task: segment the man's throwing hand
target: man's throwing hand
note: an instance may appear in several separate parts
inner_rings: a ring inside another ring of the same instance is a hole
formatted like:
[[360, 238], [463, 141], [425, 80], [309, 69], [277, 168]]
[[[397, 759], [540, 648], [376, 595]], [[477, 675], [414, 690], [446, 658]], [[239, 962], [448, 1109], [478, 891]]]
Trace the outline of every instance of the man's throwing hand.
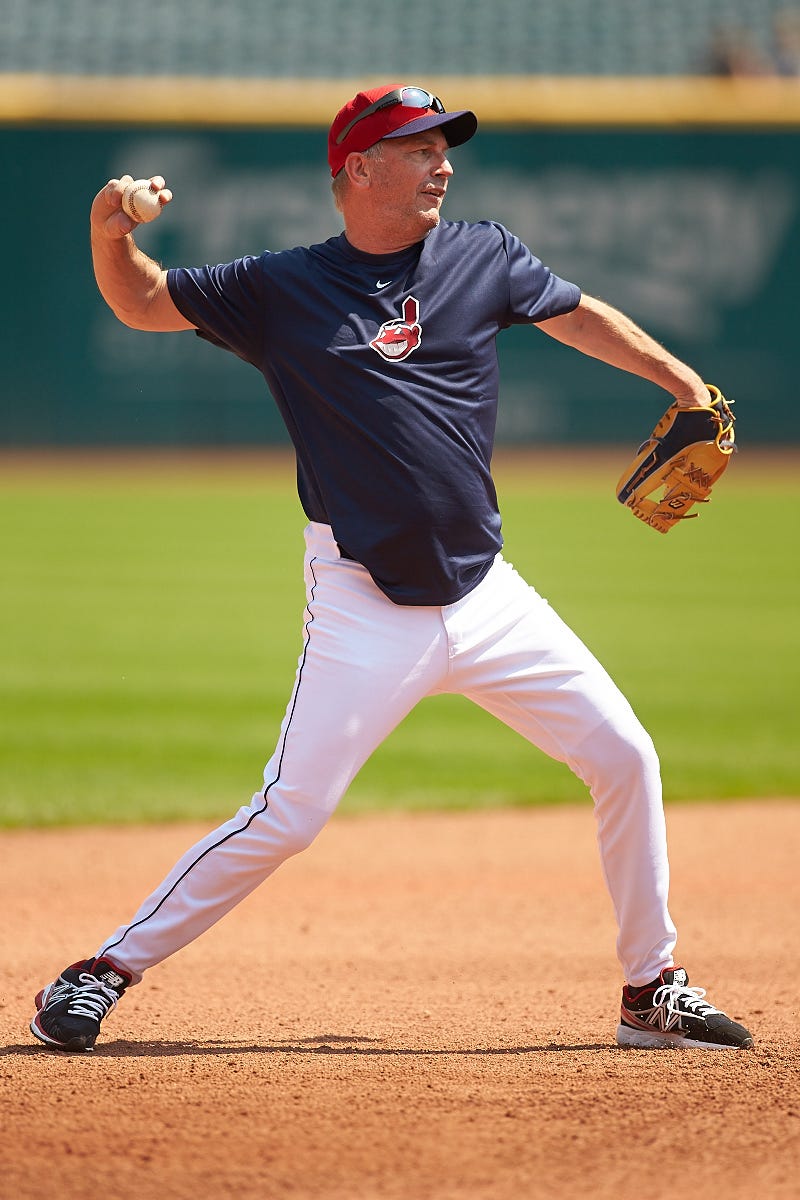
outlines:
[[94, 232], [113, 239], [120, 239], [126, 236], [141, 223], [156, 219], [165, 205], [172, 201], [172, 191], [166, 188], [164, 177], [155, 176], [148, 180], [135, 179], [129, 175], [124, 175], [118, 179], [112, 179], [102, 188], [93, 201], [90, 218]]

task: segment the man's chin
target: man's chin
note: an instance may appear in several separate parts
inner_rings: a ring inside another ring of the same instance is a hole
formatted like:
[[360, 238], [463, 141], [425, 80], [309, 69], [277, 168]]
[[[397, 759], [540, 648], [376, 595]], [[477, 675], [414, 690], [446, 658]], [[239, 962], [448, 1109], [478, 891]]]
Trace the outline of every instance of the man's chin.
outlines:
[[438, 207], [427, 209], [420, 211], [420, 222], [426, 231], [435, 228], [440, 223], [441, 215]]
[[440, 214], [437, 208], [427, 208], [425, 209], [417, 209], [404, 224], [408, 232], [409, 243], [420, 240], [440, 224]]

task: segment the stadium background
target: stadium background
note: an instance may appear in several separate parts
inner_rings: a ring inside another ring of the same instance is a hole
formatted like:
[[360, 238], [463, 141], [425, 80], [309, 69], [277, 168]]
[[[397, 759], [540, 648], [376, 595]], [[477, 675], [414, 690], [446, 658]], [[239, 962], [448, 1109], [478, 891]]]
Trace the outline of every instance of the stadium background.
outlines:
[[[28, 1200], [88, 1200], [103, 1179], [140, 1200], [288, 1196], [296, 1200], [550, 1200], [613, 1200], [639, 1192], [663, 1200], [682, 1188], [731, 1200], [796, 1200], [798, 1173], [798, 769], [796, 711], [800, 680], [795, 284], [800, 254], [800, 89], [775, 51], [780, 4], [767, 0], [469, 0], [367, 7], [340, 0], [0, 0], [0, 147], [4, 161], [0, 416], [0, 910], [1, 1193]], [[625, 515], [612, 499], [620, 449], [559, 451], [557, 443], [596, 443], [602, 399], [608, 437], [629, 448], [663, 406], [664, 394], [520, 330], [503, 337], [503, 442], [522, 449], [501, 456], [504, 520], [515, 559], [610, 667], [658, 742], [670, 806], [670, 847], [682, 951], [691, 974], [757, 1035], [752, 1055], [628, 1055], [615, 1050], [613, 928], [583, 786], [484, 715], [445, 696], [426, 702], [374, 757], [324, 836], [204, 937], [164, 963], [115, 1012], [95, 1055], [81, 1062], [37, 1050], [27, 1032], [32, 993], [73, 954], [86, 952], [133, 908], [191, 840], [250, 796], [283, 711], [300, 635], [299, 510], [269, 399], [254, 371], [192, 339], [129, 334], [106, 311], [91, 280], [86, 213], [98, 185], [120, 170], [167, 175], [177, 202], [141, 240], [166, 261], [201, 261], [336, 233], [324, 162], [326, 123], [369, 74], [417, 82], [479, 112], [483, 135], [457, 153], [448, 214], [505, 219], [556, 269], [625, 308], [738, 400], [741, 453], [708, 511], [664, 540]], [[201, 212], [194, 189], [205, 178], [220, 186], [210, 213]]]
[[[475, 107], [483, 133], [454, 157], [457, 174], [446, 215], [506, 222], [555, 270], [622, 308], [743, 403], [749, 442], [795, 442], [800, 434], [795, 398], [795, 281], [800, 271], [800, 89], [790, 73], [797, 65], [796, 12], [782, 0], [617, 0], [453, 2], [438, 11], [412, 0], [391, 16], [337, 0], [275, 3], [142, 0], [132, 11], [115, 0], [0, 0], [0, 151], [6, 165], [3, 330], [5, 368], [0, 443], [9, 446], [247, 446], [286, 442], [285, 432], [254, 370], [191, 339], [128, 334], [103, 307], [91, 277], [85, 237], [87, 206], [100, 183], [116, 173], [165, 174], [177, 197], [164, 219], [140, 233], [142, 245], [165, 263], [195, 264], [324, 238], [339, 231], [325, 167], [325, 128], [332, 113], [364, 80], [401, 79], [432, 85], [450, 107]], [[499, 341], [503, 374], [500, 443], [627, 441], [641, 426], [642, 383], [575, 357], [527, 330], [514, 329]], [[662, 402], [654, 388], [652, 416]]]

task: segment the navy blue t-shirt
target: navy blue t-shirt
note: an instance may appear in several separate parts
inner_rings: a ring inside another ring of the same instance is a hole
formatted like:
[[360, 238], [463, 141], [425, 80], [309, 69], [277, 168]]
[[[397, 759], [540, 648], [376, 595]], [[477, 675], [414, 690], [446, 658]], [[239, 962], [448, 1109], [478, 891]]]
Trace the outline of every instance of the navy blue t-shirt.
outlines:
[[496, 494], [490, 471], [498, 398], [497, 333], [512, 324], [535, 322], [574, 310], [580, 299], [580, 289], [552, 274], [517, 238], [497, 223], [442, 222], [416, 245], [395, 255], [373, 255], [356, 250], [342, 234], [321, 244], [243, 258], [220, 266], [168, 271], [168, 287], [175, 305], [206, 339], [235, 353], [261, 371], [282, 414], [296, 451], [299, 499], [309, 520], [330, 524], [343, 553], [363, 564], [390, 600], [402, 605], [444, 605], [462, 598], [484, 577], [502, 543]]

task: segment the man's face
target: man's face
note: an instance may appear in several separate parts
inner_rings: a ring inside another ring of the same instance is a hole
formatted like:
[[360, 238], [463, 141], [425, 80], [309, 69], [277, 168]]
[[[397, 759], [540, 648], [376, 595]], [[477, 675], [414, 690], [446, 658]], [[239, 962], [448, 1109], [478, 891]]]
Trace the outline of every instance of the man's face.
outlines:
[[397, 233], [407, 230], [411, 241], [418, 240], [439, 223], [440, 211], [453, 169], [447, 157], [448, 146], [444, 135], [436, 128], [425, 133], [384, 140], [381, 144], [381, 156], [370, 161], [370, 192], [386, 224], [397, 225]]

